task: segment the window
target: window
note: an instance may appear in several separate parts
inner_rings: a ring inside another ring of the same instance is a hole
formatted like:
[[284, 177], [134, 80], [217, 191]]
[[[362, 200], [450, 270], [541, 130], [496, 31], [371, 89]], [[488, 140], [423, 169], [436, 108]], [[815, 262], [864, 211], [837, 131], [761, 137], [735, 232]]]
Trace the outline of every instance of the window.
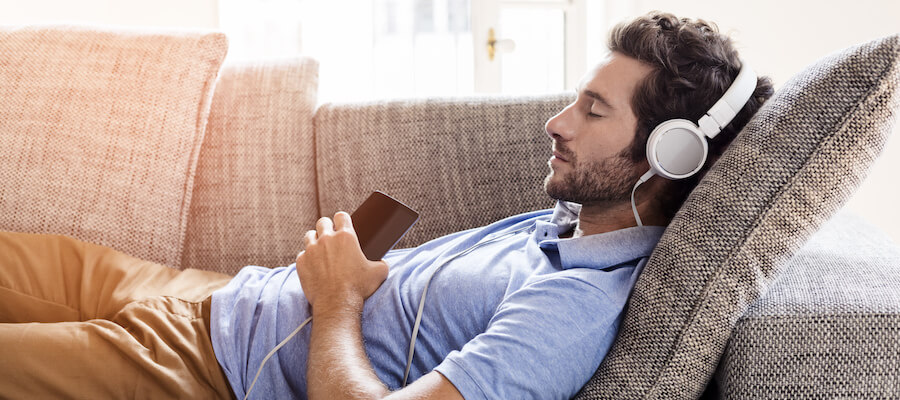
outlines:
[[[320, 64], [319, 101], [356, 101], [387, 98], [453, 96], [481, 93], [499, 93], [530, 94], [571, 90], [584, 70], [583, 0], [360, 0], [220, 0], [220, 26], [230, 37], [229, 59], [253, 59], [304, 54], [317, 59]], [[494, 59], [488, 57], [488, 33], [492, 28], [499, 43]]]

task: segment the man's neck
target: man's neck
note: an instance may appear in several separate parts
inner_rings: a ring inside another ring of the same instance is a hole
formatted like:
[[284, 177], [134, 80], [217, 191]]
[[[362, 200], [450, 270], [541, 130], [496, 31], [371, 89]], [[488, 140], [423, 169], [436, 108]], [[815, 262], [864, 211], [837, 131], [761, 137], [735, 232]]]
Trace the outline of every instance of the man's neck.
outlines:
[[[587, 204], [582, 205], [577, 224], [572, 233], [572, 237], [576, 237], [604, 233], [626, 228], [637, 226], [630, 202], [624, 203], [609, 203]], [[660, 216], [657, 207], [653, 207], [647, 202], [636, 205], [643, 224], [664, 226], [668, 223]]]
[[560, 235], [559, 234], [559, 238], [564, 239], [583, 236], [583, 232], [581, 232], [579, 228], [577, 226], [572, 229]]

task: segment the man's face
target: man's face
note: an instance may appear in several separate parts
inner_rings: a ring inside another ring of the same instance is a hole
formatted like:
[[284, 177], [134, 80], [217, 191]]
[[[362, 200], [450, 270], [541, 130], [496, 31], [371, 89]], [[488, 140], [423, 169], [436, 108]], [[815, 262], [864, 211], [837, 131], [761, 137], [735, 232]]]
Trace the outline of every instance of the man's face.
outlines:
[[545, 129], [553, 141], [553, 156], [549, 162], [551, 171], [544, 183], [546, 192], [553, 198], [588, 205], [612, 202], [629, 201], [631, 188], [647, 167], [631, 161], [627, 154], [635, 134], [637, 119], [631, 107], [631, 98], [639, 82], [651, 72], [651, 68], [637, 60], [614, 51], [584, 77], [578, 87], [576, 100], [547, 122]]

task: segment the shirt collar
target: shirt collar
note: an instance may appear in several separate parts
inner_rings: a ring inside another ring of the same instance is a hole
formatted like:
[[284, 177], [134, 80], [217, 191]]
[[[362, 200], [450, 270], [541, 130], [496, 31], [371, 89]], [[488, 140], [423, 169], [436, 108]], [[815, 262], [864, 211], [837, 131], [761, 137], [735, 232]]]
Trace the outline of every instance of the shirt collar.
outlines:
[[572, 228], [574, 228], [577, 223], [582, 206], [580, 204], [564, 201], [557, 201], [557, 202], [549, 222], [553, 224], [557, 225], [561, 228], [566, 228], [559, 233], [566, 232]]
[[582, 267], [583, 268], [604, 269], [649, 256], [655, 247], [666, 227], [658, 226], [650, 226], [632, 227], [604, 233], [584, 236], [576, 238], [560, 239], [558, 235], [568, 231], [576, 225], [582, 205], [570, 202], [558, 201], [549, 222], [556, 226], [557, 236], [538, 242], [541, 248], [547, 250], [557, 250], [560, 257], [561, 267], [565, 269]]

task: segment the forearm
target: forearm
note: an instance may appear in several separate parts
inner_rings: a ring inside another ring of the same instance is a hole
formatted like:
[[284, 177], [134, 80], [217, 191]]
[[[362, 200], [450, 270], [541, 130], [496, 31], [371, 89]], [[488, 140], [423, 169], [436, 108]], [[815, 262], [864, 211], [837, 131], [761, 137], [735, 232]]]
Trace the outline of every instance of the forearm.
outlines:
[[310, 399], [380, 399], [391, 393], [375, 374], [364, 348], [361, 328], [362, 298], [345, 300], [336, 305], [323, 304], [313, 308], [313, 317], [307, 369], [307, 394]]

